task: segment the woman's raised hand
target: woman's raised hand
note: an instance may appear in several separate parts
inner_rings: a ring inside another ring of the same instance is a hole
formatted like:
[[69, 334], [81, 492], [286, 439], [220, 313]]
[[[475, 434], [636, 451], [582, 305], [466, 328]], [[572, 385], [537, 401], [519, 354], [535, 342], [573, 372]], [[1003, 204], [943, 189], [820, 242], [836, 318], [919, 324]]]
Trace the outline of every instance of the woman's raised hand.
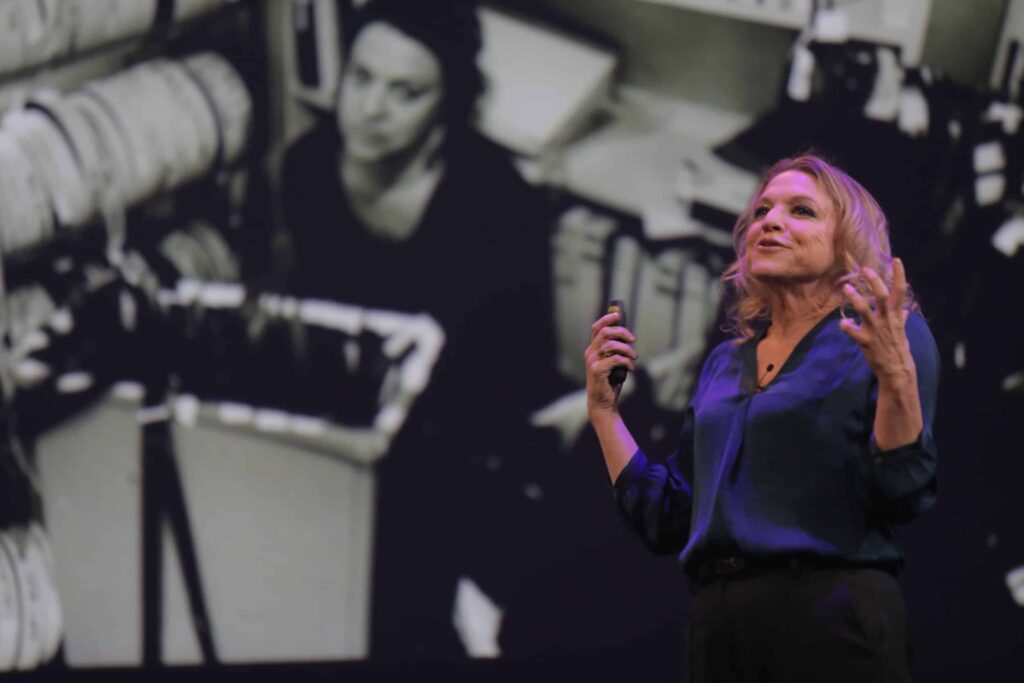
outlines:
[[845, 296], [861, 318], [859, 326], [854, 319], [844, 318], [840, 323], [840, 328], [859, 345], [869, 366], [880, 382], [899, 381], [907, 377], [907, 373], [916, 370], [905, 329], [908, 312], [904, 307], [907, 285], [904, 267], [900, 259], [893, 259], [893, 284], [891, 293], [877, 272], [867, 267], [863, 268], [862, 273], [875, 298], [874, 309], [868, 302], [852, 285], [846, 284], [843, 288]]
[[622, 385], [612, 385], [608, 380], [613, 367], [624, 366], [631, 372], [635, 370], [635, 362], [639, 357], [631, 345], [637, 339], [630, 330], [618, 324], [619, 313], [613, 312], [604, 315], [592, 324], [591, 331], [591, 341], [584, 354], [587, 368], [587, 404], [588, 412], [592, 417], [595, 412], [603, 411], [614, 412]]

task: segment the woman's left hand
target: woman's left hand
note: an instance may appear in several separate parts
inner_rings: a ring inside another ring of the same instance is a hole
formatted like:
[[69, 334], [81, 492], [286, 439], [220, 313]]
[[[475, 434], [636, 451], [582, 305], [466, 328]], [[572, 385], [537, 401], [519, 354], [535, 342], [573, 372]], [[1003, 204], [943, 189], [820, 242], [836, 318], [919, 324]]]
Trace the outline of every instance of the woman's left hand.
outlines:
[[875, 298], [875, 307], [871, 307], [866, 299], [850, 284], [844, 285], [843, 290], [849, 302], [862, 318], [859, 326], [854, 319], [845, 318], [840, 321], [840, 328], [859, 345], [869, 366], [880, 382], [899, 381], [914, 376], [915, 367], [905, 329], [908, 312], [904, 307], [907, 285], [904, 267], [900, 259], [893, 259], [893, 287], [891, 293], [880, 276], [870, 268], [866, 267], [861, 271]]

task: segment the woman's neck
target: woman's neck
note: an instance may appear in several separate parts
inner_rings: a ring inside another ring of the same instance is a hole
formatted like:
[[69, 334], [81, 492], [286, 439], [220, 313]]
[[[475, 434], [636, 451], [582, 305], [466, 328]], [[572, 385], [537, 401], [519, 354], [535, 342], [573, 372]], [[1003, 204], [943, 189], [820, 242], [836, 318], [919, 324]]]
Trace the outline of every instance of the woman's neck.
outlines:
[[403, 185], [423, 175], [436, 161], [444, 136], [443, 130], [435, 127], [416, 144], [401, 152], [386, 158], [374, 161], [365, 161], [349, 156], [342, 150], [339, 160], [339, 174], [347, 193], [358, 200], [371, 202], [389, 190]]
[[821, 291], [819, 286], [816, 291], [810, 288], [799, 291], [788, 289], [772, 291], [769, 298], [771, 307], [771, 334], [787, 338], [793, 336], [800, 337], [837, 306], [841, 303], [840, 297], [834, 293]]
[[445, 162], [439, 151], [443, 135], [438, 130], [416, 146], [414, 154], [372, 164], [359, 162], [343, 155], [340, 161], [341, 181], [351, 209], [366, 231], [379, 237], [395, 241], [405, 241], [415, 233], [445, 170]]

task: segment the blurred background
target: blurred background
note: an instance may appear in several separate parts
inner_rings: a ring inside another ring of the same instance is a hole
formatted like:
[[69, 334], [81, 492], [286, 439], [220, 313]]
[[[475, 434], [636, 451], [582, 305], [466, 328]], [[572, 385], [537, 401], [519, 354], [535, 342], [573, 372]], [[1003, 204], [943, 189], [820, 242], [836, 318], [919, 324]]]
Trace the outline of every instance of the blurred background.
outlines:
[[566, 674], [596, 680], [679, 681], [685, 669], [689, 586], [674, 558], [652, 556], [620, 523], [596, 441], [586, 425], [582, 352], [610, 297], [625, 300], [643, 365], [624, 385], [623, 411], [647, 453], [669, 454], [704, 354], [722, 339], [718, 277], [732, 258], [730, 231], [765, 169], [780, 157], [816, 150], [860, 180], [879, 200], [943, 358], [939, 410], [940, 497], [933, 511], [898, 531], [909, 561], [900, 579], [909, 605], [913, 670], [918, 681], [1018, 680], [1024, 668], [1024, 470], [1020, 442], [1024, 403], [1024, 53], [1024, 2], [1017, 0], [494, 0], [0, 0], [0, 388], [0, 671], [66, 679], [254, 675], [375, 680], [434, 674], [453, 680], [546, 680]]

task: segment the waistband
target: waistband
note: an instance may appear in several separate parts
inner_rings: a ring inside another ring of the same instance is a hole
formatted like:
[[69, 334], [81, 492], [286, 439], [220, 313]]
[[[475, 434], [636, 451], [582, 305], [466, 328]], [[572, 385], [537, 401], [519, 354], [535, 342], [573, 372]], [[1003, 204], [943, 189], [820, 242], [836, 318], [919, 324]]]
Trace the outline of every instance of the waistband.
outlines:
[[878, 569], [897, 576], [899, 572], [899, 564], [894, 562], [858, 562], [834, 557], [785, 555], [768, 557], [748, 557], [740, 555], [708, 556], [699, 561], [695, 571], [690, 574], [697, 585], [704, 585], [722, 577], [730, 577], [741, 578], [782, 571], [791, 571], [796, 575], [805, 570], [865, 569]]

